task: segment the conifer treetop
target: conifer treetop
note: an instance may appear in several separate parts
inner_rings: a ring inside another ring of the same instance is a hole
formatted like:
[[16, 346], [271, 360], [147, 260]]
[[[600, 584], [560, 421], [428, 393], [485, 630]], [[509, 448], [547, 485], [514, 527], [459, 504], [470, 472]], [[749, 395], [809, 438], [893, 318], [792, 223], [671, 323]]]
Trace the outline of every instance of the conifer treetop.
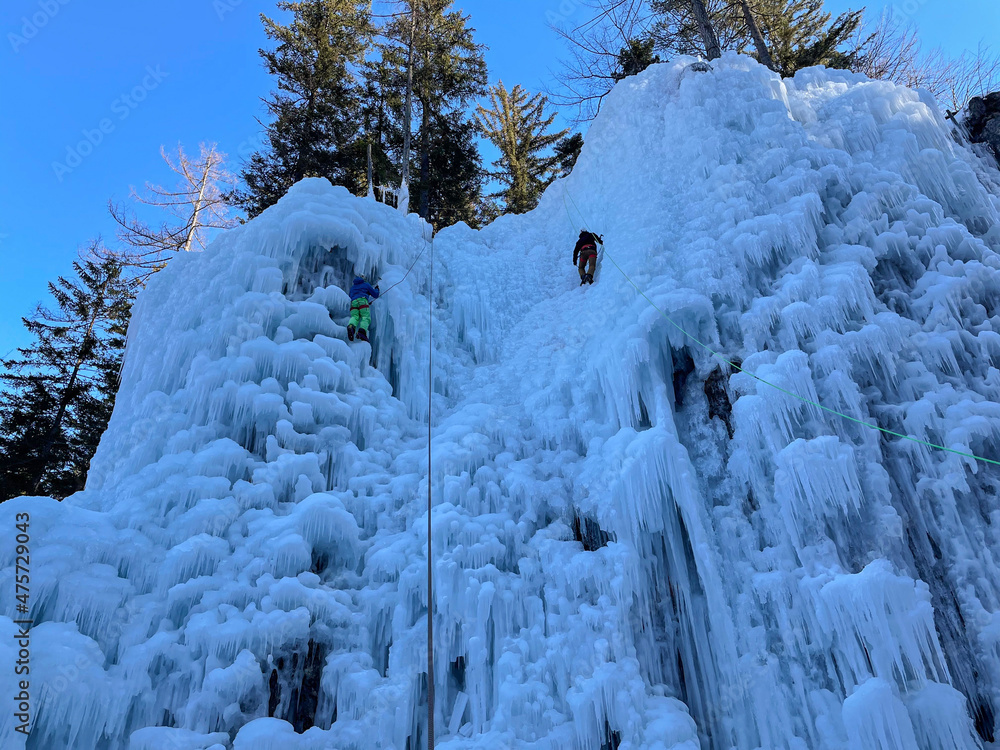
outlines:
[[562, 158], [557, 152], [543, 153], [563, 139], [569, 131], [548, 132], [557, 116], [555, 112], [547, 113], [548, 99], [539, 92], [533, 95], [519, 85], [508, 91], [502, 80], [489, 90], [490, 108], [480, 105], [477, 109], [478, 120], [485, 137], [499, 149], [501, 155], [494, 165], [497, 169], [490, 174], [505, 185], [505, 189], [492, 197], [503, 197], [509, 213], [524, 213], [535, 206], [543, 190], [555, 177], [555, 171]]

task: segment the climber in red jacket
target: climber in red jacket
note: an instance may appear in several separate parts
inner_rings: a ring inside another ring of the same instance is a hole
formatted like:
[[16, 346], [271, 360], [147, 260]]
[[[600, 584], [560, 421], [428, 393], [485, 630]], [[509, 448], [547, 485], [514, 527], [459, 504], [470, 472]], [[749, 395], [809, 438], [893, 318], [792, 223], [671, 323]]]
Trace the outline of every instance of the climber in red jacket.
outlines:
[[598, 252], [597, 244], [603, 245], [603, 237], [582, 229], [574, 250], [573, 262], [578, 268], [581, 280], [580, 284], [588, 283], [593, 284]]

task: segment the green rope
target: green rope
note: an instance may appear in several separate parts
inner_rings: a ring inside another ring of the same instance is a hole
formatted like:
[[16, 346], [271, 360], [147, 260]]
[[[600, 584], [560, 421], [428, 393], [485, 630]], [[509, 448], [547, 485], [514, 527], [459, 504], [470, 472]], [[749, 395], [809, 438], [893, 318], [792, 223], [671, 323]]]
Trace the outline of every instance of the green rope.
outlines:
[[[628, 275], [604, 248], [603, 253], [615, 266], [643, 298], [671, 325], [715, 357], [741, 373], [744, 373], [761, 383], [804, 403], [868, 428], [873, 429], [885, 434], [925, 446], [994, 465], [1000, 466], [1000, 461], [957, 450], [899, 433], [842, 413], [806, 398], [768, 381], [736, 365], [691, 334], [675, 322], [648, 297], [645, 293]], [[563, 200], [571, 225], [573, 222], [566, 199], [568, 195], [582, 220], [584, 216], [568, 191], [563, 189]]]

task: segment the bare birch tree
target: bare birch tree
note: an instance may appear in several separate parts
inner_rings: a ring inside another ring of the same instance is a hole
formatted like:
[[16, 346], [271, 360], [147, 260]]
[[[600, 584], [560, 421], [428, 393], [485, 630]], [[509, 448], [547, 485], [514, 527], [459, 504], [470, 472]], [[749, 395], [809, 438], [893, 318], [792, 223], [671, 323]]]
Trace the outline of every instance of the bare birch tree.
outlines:
[[229, 208], [222, 196], [235, 180], [226, 169], [226, 156], [213, 144], [201, 144], [198, 159], [192, 159], [179, 145], [175, 157], [168, 154], [165, 148], [161, 148], [161, 155], [169, 168], [181, 178], [174, 190], [147, 183], [145, 194], [140, 194], [133, 188], [130, 195], [136, 203], [165, 210], [175, 218], [155, 228], [138, 218], [133, 208], [112, 201], [108, 204], [111, 215], [119, 226], [118, 237], [127, 249], [116, 252], [123, 262], [133, 268], [142, 281], [163, 267], [173, 252], [189, 252], [204, 249], [211, 231], [230, 228], [238, 222], [229, 215]]

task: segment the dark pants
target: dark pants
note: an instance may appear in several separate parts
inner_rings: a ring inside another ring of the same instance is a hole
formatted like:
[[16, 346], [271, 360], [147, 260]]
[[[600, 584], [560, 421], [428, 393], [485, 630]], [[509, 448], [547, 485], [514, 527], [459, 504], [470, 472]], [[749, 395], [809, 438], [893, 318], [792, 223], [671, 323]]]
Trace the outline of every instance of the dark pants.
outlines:
[[589, 273], [592, 277], [596, 269], [597, 253], [593, 250], [585, 250], [580, 254], [579, 265], [579, 273], [582, 281], [585, 274]]

